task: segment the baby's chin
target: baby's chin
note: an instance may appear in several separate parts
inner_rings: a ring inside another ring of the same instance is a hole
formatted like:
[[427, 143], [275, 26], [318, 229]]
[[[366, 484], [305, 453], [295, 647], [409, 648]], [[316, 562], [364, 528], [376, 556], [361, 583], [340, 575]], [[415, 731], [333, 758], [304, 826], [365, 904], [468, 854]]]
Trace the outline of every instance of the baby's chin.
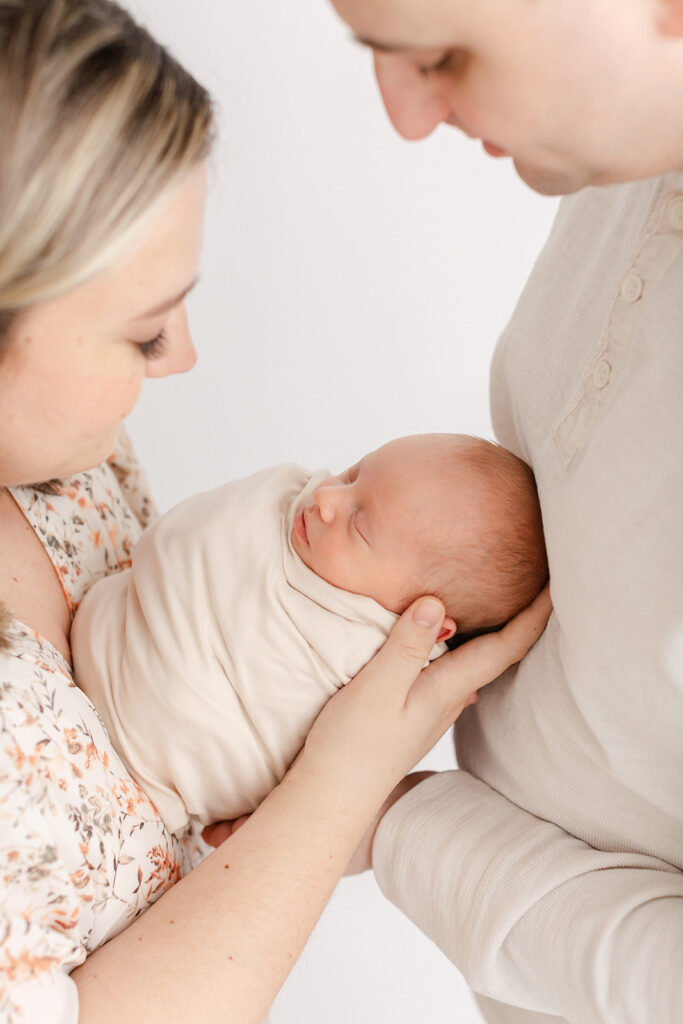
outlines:
[[310, 546], [301, 538], [295, 526], [293, 526], [290, 535], [291, 544], [295, 552], [308, 568], [316, 572], [315, 566], [312, 559]]

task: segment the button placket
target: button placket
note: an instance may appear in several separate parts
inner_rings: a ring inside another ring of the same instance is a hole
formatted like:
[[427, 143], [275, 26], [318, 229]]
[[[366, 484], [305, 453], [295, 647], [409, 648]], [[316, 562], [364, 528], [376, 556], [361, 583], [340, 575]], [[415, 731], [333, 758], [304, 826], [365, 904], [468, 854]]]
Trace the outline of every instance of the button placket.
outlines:
[[635, 273], [628, 273], [623, 281], [621, 288], [621, 296], [629, 303], [633, 303], [639, 300], [643, 292], [644, 283], [641, 277]]
[[598, 389], [601, 390], [606, 387], [609, 382], [611, 375], [611, 364], [606, 360], [604, 359], [598, 362], [593, 372], [592, 378], [594, 386]]
[[672, 201], [669, 210], [669, 218], [671, 226], [678, 231], [683, 231], [683, 195], [678, 194]]
[[683, 190], [661, 194], [637, 253], [623, 278], [616, 295], [602, 342], [587, 369], [579, 390], [568, 412], [557, 423], [553, 433], [566, 467], [583, 446], [613, 388], [613, 383], [621, 364], [627, 357], [635, 327], [648, 300], [667, 271], [683, 250]]

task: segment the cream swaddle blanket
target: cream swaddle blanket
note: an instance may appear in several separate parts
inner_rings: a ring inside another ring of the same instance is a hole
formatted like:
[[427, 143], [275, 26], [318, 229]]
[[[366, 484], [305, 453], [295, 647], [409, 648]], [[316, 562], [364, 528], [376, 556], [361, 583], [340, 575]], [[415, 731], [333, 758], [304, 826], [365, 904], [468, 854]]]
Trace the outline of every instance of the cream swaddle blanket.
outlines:
[[[171, 832], [183, 830], [192, 815], [205, 824], [251, 812], [283, 777], [322, 706], [336, 690], [350, 680], [383, 644], [397, 617], [369, 598], [340, 590], [314, 574], [295, 553], [290, 540], [294, 514], [329, 474], [326, 469], [311, 475], [296, 465], [268, 469], [187, 500], [147, 528], [134, 550], [132, 568], [105, 578], [90, 589], [74, 620], [72, 644], [78, 684], [95, 704], [127, 768], [148, 793]], [[447, 649], [443, 643], [433, 649], [431, 659]]]

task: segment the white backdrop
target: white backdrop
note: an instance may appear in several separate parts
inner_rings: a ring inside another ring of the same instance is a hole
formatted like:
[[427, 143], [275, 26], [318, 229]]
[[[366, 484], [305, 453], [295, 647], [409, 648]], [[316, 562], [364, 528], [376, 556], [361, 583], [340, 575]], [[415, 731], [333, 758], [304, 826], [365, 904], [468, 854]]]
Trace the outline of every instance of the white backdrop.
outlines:
[[[368, 53], [355, 45], [324, 0], [129, 0], [129, 6], [215, 94], [220, 112], [220, 142], [214, 161], [201, 282], [189, 303], [200, 362], [190, 375], [149, 383], [129, 425], [162, 509], [191, 493], [281, 461], [340, 468], [392, 436], [425, 431], [460, 431], [490, 436], [486, 374], [496, 338], [508, 318], [554, 215], [556, 202], [536, 196], [517, 180], [509, 164], [488, 159], [478, 145], [443, 127], [427, 142], [409, 145], [394, 134], [380, 105]], [[415, 1024], [473, 1024], [481, 1020], [462, 977], [437, 949], [384, 900], [371, 876], [343, 881], [272, 1012], [272, 1024]], [[426, 760], [428, 767], [452, 768], [454, 755], [447, 737]]]

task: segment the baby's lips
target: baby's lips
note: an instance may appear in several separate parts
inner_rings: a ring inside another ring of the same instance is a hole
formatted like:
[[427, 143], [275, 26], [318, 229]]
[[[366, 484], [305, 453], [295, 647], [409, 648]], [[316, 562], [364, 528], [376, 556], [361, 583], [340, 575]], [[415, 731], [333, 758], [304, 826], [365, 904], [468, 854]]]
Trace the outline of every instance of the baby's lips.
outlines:
[[306, 524], [305, 517], [305, 509], [303, 508], [294, 516], [293, 527], [300, 539], [308, 546], [309, 546]]

